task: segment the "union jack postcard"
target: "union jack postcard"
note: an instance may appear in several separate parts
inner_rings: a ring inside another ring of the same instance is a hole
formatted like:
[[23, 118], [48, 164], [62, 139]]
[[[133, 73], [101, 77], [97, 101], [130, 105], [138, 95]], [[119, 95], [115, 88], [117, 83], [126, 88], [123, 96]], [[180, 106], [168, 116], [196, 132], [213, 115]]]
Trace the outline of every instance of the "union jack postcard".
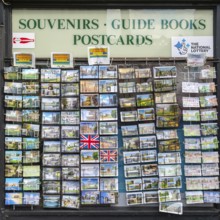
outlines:
[[80, 137], [80, 149], [99, 149], [100, 146], [99, 135], [85, 135], [81, 134]]
[[118, 161], [118, 151], [116, 150], [101, 150], [100, 153], [100, 161], [101, 163], [116, 162]]

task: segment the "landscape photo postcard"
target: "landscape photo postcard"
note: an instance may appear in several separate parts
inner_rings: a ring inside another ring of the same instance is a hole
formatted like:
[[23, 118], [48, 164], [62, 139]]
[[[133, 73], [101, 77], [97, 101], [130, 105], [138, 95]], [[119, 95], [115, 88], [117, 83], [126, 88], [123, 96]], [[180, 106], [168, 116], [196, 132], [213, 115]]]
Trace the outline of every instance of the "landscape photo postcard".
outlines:
[[39, 122], [40, 118], [40, 115], [39, 110], [33, 110], [35, 109], [28, 110], [30, 109], [26, 110], [27, 109], [23, 110], [22, 111], [22, 122]]
[[198, 177], [194, 178], [195, 177], [187, 177], [186, 180], [186, 190], [203, 190], [203, 179]]
[[86, 191], [81, 191], [81, 204], [84, 205], [93, 205], [100, 204], [100, 191], [96, 191], [84, 190]]
[[135, 93], [136, 91], [136, 87], [135, 82], [124, 82], [122, 83], [123, 82], [119, 83], [119, 91], [121, 94], [130, 93]]
[[152, 73], [150, 68], [142, 67], [144, 68], [139, 67], [135, 67], [135, 77], [138, 78], [148, 78], [152, 77]]
[[42, 124], [60, 124], [60, 112], [42, 112]]
[[62, 111], [61, 114], [61, 124], [79, 124], [79, 119], [80, 121], [79, 115], [79, 111]]
[[176, 88], [176, 79], [162, 79], [160, 80], [154, 80], [154, 91], [157, 92], [174, 91]]
[[154, 135], [150, 135], [152, 136], [141, 136], [139, 137], [140, 149], [145, 149], [156, 148], [157, 146], [156, 136]]
[[141, 177], [141, 166], [136, 164], [137, 165], [125, 165], [124, 168], [124, 176], [127, 178], [132, 178]]
[[81, 178], [81, 190], [99, 190], [99, 178]]
[[100, 204], [117, 204], [118, 202], [118, 192], [108, 191], [110, 192], [105, 191], [101, 191], [100, 194]]
[[201, 165], [184, 165], [184, 168], [185, 176], [193, 177], [194, 176], [202, 176], [202, 172]]
[[79, 151], [79, 140], [72, 139], [74, 140], [62, 140], [61, 146], [62, 152], [71, 153], [78, 153]]
[[61, 98], [61, 109], [64, 110], [78, 110], [79, 108], [79, 98], [77, 97], [71, 97], [66, 98]]
[[43, 167], [43, 169], [42, 176], [43, 180], [60, 180], [61, 176], [61, 169], [58, 167]]
[[195, 82], [182, 82], [182, 93], [199, 93], [199, 83]]
[[137, 111], [121, 111], [120, 114], [121, 122], [131, 122], [136, 121], [138, 120], [138, 116]]
[[182, 165], [176, 164], [172, 165], [159, 165], [158, 168], [159, 176], [161, 177], [174, 176], [178, 176], [182, 175], [181, 166]]
[[182, 111], [183, 117], [183, 121], [200, 121], [200, 111], [198, 110], [184, 110]]
[[98, 130], [98, 122], [80, 122], [80, 134], [93, 135], [95, 135], [99, 133]]
[[200, 151], [185, 151], [185, 163], [201, 163], [202, 156], [202, 152]]
[[110, 121], [117, 120], [117, 114], [118, 116], [117, 108], [100, 108], [99, 111], [99, 120], [102, 121]]
[[17, 96], [5, 95], [4, 103], [4, 107], [11, 108], [22, 108], [22, 96]]
[[167, 189], [178, 188], [182, 188], [182, 183], [181, 176], [175, 176], [173, 177], [160, 177], [159, 180], [159, 189]]
[[218, 119], [218, 115], [217, 110], [216, 108], [211, 108], [213, 109], [201, 109], [200, 111], [201, 117], [201, 121], [214, 121]]
[[140, 151], [141, 161], [143, 163], [152, 162], [156, 162], [157, 160], [157, 151], [155, 150], [142, 150], [144, 151]]
[[4, 87], [4, 93], [7, 94], [22, 94], [22, 83], [18, 82], [5, 82]]
[[43, 195], [43, 207], [46, 208], [59, 208], [60, 206], [60, 194], [59, 196], [55, 195]]
[[23, 96], [23, 101], [22, 99], [23, 104], [23, 108], [39, 108], [40, 106], [40, 97], [38, 96]]
[[142, 180], [140, 177], [139, 179], [135, 178], [136, 179], [126, 179], [125, 181], [126, 191], [142, 191]]
[[35, 150], [36, 151], [25, 151], [23, 154], [23, 164], [28, 163], [28, 164], [31, 163], [31, 164], [35, 163], [39, 163], [40, 161], [40, 152]]
[[[99, 107], [99, 95], [97, 94], [81, 94], [80, 97], [80, 106], [83, 107]], [[103, 100], [101, 100], [101, 98], [100, 96], [100, 104], [101, 102], [102, 101], [103, 103]], [[106, 106], [104, 105], [102, 104], [102, 106]]]
[[57, 167], [61, 165], [61, 155], [58, 153], [44, 153], [43, 156], [42, 160], [43, 162], [43, 166], [52, 166], [56, 167], [55, 166]]
[[202, 164], [202, 175], [205, 176], [219, 176], [219, 167], [218, 163], [214, 163], [212, 164]]
[[62, 193], [65, 194], [79, 194], [80, 190], [80, 186], [79, 181], [63, 181], [62, 184]]
[[22, 191], [23, 187], [23, 178], [5, 178], [5, 190], [8, 191]]
[[5, 177], [22, 177], [23, 169], [23, 168], [21, 164], [5, 164]]
[[18, 110], [6, 110], [5, 117], [5, 121], [18, 122], [22, 122], [22, 112]]
[[26, 205], [40, 205], [40, 193], [34, 192], [25, 192], [23, 195], [23, 204]]
[[158, 197], [158, 192], [156, 191], [150, 191], [148, 192], [143, 192], [143, 202], [144, 204], [157, 203], [159, 202]]
[[61, 165], [64, 166], [68, 167], [69, 166], [74, 166], [72, 167], [76, 166], [75, 167], [79, 166], [79, 161], [80, 157], [79, 159], [79, 154], [62, 154], [61, 159]]
[[39, 76], [40, 74], [38, 69], [22, 69], [21, 75], [22, 73], [22, 80], [38, 80], [39, 78]]
[[214, 82], [211, 82], [207, 83], [199, 83], [199, 88], [198, 86], [199, 89], [199, 93], [212, 93], [216, 92], [216, 86]]
[[153, 85], [152, 81], [146, 81], [148, 82], [144, 82], [136, 83], [136, 92], [140, 92], [141, 93], [146, 92], [144, 93], [149, 92], [153, 92]]
[[22, 148], [22, 138], [20, 137], [5, 137], [5, 143], [4, 141], [5, 145], [5, 149], [8, 150], [21, 150]]
[[163, 140], [165, 141], [160, 140], [157, 142], [159, 151], [160, 153], [174, 151], [180, 151], [181, 147], [180, 144], [179, 139], [172, 139], [168, 140]]
[[199, 67], [204, 66], [206, 59], [206, 54], [204, 53], [188, 53], [187, 56], [187, 66], [194, 67]]
[[61, 84], [61, 96], [75, 96], [79, 95], [79, 84], [77, 83], [67, 83], [65, 84]]
[[139, 135], [142, 135], [155, 134], [156, 130], [155, 127], [155, 123], [148, 123], [140, 124], [139, 122], [138, 126], [139, 130]]
[[169, 78], [176, 77], [177, 73], [177, 71], [176, 66], [157, 66], [159, 67], [154, 67], [153, 70], [154, 78]]
[[159, 200], [160, 204], [162, 202], [168, 202], [179, 201], [181, 200], [181, 196], [180, 191], [179, 189], [174, 189], [170, 190], [159, 190], [158, 192]]
[[76, 195], [63, 195], [62, 198], [61, 206], [64, 208], [79, 209], [80, 203], [80, 197]]
[[202, 79], [215, 79], [216, 77], [216, 72], [215, 67], [210, 67], [209, 65], [209, 68], [206, 67], [202, 69], [201, 70], [199, 78]]
[[79, 70], [63, 69], [65, 70], [61, 70], [61, 81], [64, 82], [78, 82], [79, 80]]
[[157, 177], [152, 178], [148, 177], [150, 178], [142, 178], [142, 189], [145, 190], [158, 190], [158, 188], [159, 178]]
[[217, 149], [219, 148], [219, 144], [218, 137], [216, 136], [213, 136], [209, 137], [201, 137], [201, 142], [202, 150], [212, 150]]
[[154, 106], [154, 98], [153, 94], [146, 94], [142, 95], [137, 95], [136, 99], [137, 101], [137, 106], [140, 107], [149, 107]]
[[179, 116], [157, 116], [156, 119], [156, 126], [159, 128], [163, 128], [165, 127], [170, 128], [174, 128], [179, 126]]
[[204, 136], [216, 135], [218, 134], [218, 130], [219, 128], [217, 123], [202, 123], [201, 126], [201, 134]]
[[60, 99], [58, 98], [42, 98], [41, 101], [41, 110], [53, 110], [51, 111], [56, 110], [60, 110]]
[[118, 70], [119, 79], [134, 79], [135, 77], [135, 72], [134, 68], [130, 66], [131, 67], [124, 67], [120, 66], [119, 65]]
[[201, 135], [200, 124], [196, 124], [192, 125], [185, 125], [183, 126], [184, 134], [185, 137], [190, 137], [190, 136], [194, 137], [195, 136], [199, 136]]
[[118, 191], [118, 178], [100, 178], [100, 190], [103, 191]]
[[21, 136], [21, 130], [22, 132], [21, 124], [5, 124], [5, 135], [8, 136]]
[[98, 121], [99, 119], [99, 109], [81, 109], [81, 121]]
[[4, 67], [4, 79], [7, 80], [21, 80], [21, 69], [17, 67], [12, 66], [10, 67]]
[[38, 94], [39, 92], [39, 84], [36, 84], [36, 82], [23, 82], [22, 85], [22, 94]]
[[161, 104], [165, 103], [163, 104], [168, 103], [175, 103], [177, 102], [176, 93], [177, 92], [168, 92], [164, 93], [156, 93], [154, 94], [155, 98], [155, 102], [156, 104], [160, 104], [161, 102]]
[[99, 177], [99, 168], [100, 170], [99, 164], [81, 164], [81, 177]]
[[36, 124], [30, 124], [24, 123], [26, 124], [23, 124], [22, 130], [22, 134], [23, 136], [32, 137], [39, 137], [40, 133], [40, 125]]
[[124, 164], [127, 164], [140, 163], [140, 151], [131, 151], [129, 152], [123, 152], [123, 156]]
[[60, 82], [61, 70], [59, 69], [54, 69], [56, 68], [52, 69], [48, 68], [49, 69], [41, 69], [41, 82], [46, 82], [50, 83], [55, 82]]
[[200, 150], [201, 146], [200, 138], [185, 138], [184, 141], [185, 149], [188, 150]]
[[160, 203], [159, 206], [159, 211], [161, 212], [175, 214], [182, 215], [183, 213], [183, 203], [179, 202], [167, 202], [163, 203]]
[[101, 164], [100, 165], [100, 176], [103, 177], [113, 177], [118, 176], [118, 163], [103, 163]]
[[100, 139], [100, 149], [113, 149], [118, 148], [118, 136], [101, 136]]
[[24, 166], [23, 167], [23, 177], [40, 177], [40, 165], [26, 165]]
[[141, 165], [141, 172], [142, 176], [157, 176], [158, 174], [158, 165], [156, 164], [144, 164], [146, 165]]
[[157, 104], [156, 107], [156, 115], [159, 116], [177, 116], [179, 113], [179, 108], [178, 104]]
[[5, 194], [5, 205], [22, 205], [23, 203], [22, 199], [23, 197], [23, 193], [18, 192], [20, 193], [18, 193], [8, 192], [6, 193]]
[[119, 103], [120, 103], [120, 107], [123, 108], [132, 107], [136, 107], [136, 98], [134, 97], [130, 97], [132, 98], [120, 98]]
[[195, 108], [199, 108], [200, 106], [200, 98], [198, 97], [182, 97], [182, 101], [183, 107]]
[[80, 66], [80, 78], [83, 79], [94, 79], [99, 77], [98, 74], [98, 66]]
[[174, 139], [178, 139], [177, 130], [178, 129], [171, 129], [167, 130], [157, 130], [156, 132], [156, 136], [158, 140], [165, 140]]
[[79, 180], [80, 178], [80, 172], [78, 167], [62, 167], [62, 180]]
[[[117, 107], [117, 103], [118, 103], [117, 99], [117, 95], [115, 94], [100, 94], [99, 98], [100, 107]], [[95, 107], [99, 106], [97, 105], [95, 106], [93, 107]], [[83, 107], [82, 104], [81, 106]]]
[[135, 136], [133, 137], [125, 137], [121, 140], [123, 140], [123, 149], [126, 150], [136, 150], [140, 148], [140, 142], [139, 137], [135, 137]]
[[99, 129], [100, 135], [114, 135], [118, 134], [118, 122], [100, 122], [99, 125]]
[[220, 203], [220, 192], [216, 191], [204, 191], [204, 203], [218, 203], [216, 204]]
[[218, 103], [216, 95], [211, 95], [209, 96], [200, 96], [199, 99], [200, 103], [200, 107], [211, 107], [218, 106]]
[[219, 177], [203, 177], [202, 180], [202, 185], [203, 183], [202, 187], [203, 185], [203, 190], [219, 190], [220, 186], [219, 188]]
[[126, 197], [127, 205], [138, 205], [143, 204], [143, 193], [141, 192], [135, 192], [131, 193], [126, 193]]
[[137, 110], [138, 114], [138, 120], [141, 121], [150, 121], [155, 120], [155, 115], [154, 108], [142, 108]]
[[121, 126], [122, 137], [123, 136], [129, 136], [138, 135], [138, 129], [137, 125], [128, 125], [124, 126]]
[[99, 163], [99, 150], [81, 150], [81, 163]]
[[60, 84], [58, 83], [41, 83], [41, 96], [60, 96]]
[[99, 91], [99, 81], [97, 80], [80, 80], [80, 93], [98, 93]]
[[60, 143], [61, 145], [60, 141], [43, 141], [43, 152], [60, 152]]
[[66, 139], [73, 138], [78, 138], [79, 136], [79, 126], [61, 126], [61, 138], [68, 138]]
[[43, 194], [60, 194], [61, 190], [61, 186], [60, 181], [43, 181]]
[[27, 150], [34, 150], [39, 149], [40, 143], [39, 138], [29, 137], [23, 137], [23, 141], [22, 145], [23, 147], [23, 151], [24, 149]]
[[158, 164], [180, 164], [181, 162], [181, 157], [180, 152], [171, 152], [169, 153], [158, 153]]
[[117, 80], [99, 80], [99, 93], [117, 93]]
[[103, 79], [107, 78], [105, 79], [117, 78], [118, 75], [117, 70], [117, 65], [103, 65], [99, 66], [99, 78]]
[[216, 150], [215, 152], [202, 152], [202, 162], [205, 163], [219, 163], [219, 154]]

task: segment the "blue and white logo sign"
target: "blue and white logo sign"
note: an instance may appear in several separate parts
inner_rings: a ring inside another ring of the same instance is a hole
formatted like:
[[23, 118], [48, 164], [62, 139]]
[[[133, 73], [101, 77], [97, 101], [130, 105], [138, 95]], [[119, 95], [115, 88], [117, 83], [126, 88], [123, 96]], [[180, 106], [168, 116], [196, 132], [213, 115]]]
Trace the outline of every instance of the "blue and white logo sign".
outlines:
[[172, 37], [171, 48], [172, 46], [172, 57], [187, 57], [187, 53], [206, 53], [206, 57], [213, 57], [213, 37], [211, 36], [192, 36], [190, 37], [186, 36], [182, 36], [180, 37]]

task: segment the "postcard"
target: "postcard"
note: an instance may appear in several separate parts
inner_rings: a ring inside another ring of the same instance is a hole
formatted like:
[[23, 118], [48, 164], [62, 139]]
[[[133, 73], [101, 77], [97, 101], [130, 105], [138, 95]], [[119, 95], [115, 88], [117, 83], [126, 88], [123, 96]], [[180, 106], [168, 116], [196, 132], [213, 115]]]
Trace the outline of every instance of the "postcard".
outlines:
[[79, 136], [79, 126], [61, 126], [61, 138], [78, 138]]
[[121, 122], [130, 122], [137, 121], [138, 117], [136, 116], [138, 116], [137, 111], [121, 111], [120, 114], [121, 118]]
[[117, 162], [118, 160], [118, 151], [116, 150], [100, 150], [100, 163], [104, 163]]
[[179, 113], [179, 108], [178, 104], [157, 104], [156, 107], [156, 112], [157, 116], [177, 116]]
[[126, 150], [135, 150], [140, 148], [140, 142], [139, 137], [127, 137], [122, 139], [123, 141], [123, 149]]
[[22, 200], [23, 196], [23, 193], [16, 193], [8, 192], [6, 193], [5, 194], [5, 205], [21, 205], [23, 204]]
[[39, 84], [38, 84], [35, 82], [23, 82], [22, 85], [22, 94], [38, 94], [39, 92]]
[[61, 124], [79, 124], [79, 111], [62, 111], [61, 114]]
[[42, 98], [41, 101], [41, 110], [60, 110], [60, 99], [58, 98]]
[[118, 163], [112, 163], [106, 164], [108, 163], [104, 163], [100, 164], [100, 176], [103, 177], [113, 177], [118, 176]]
[[220, 186], [219, 188], [219, 177], [204, 177], [203, 176], [202, 181], [203, 190], [219, 190]]
[[4, 79], [7, 80], [21, 80], [21, 72], [20, 68], [12, 66], [8, 67], [4, 67]]
[[182, 82], [182, 93], [199, 93], [199, 83], [195, 82]]
[[135, 192], [131, 193], [126, 193], [127, 206], [128, 205], [138, 205], [143, 204], [143, 196], [142, 192]]
[[155, 178], [142, 178], [142, 187], [143, 185], [142, 189], [145, 190], [157, 190], [158, 188], [158, 184], [159, 180], [156, 176]]
[[23, 168], [21, 164], [5, 164], [5, 177], [22, 177]]
[[141, 161], [143, 163], [152, 162], [156, 162], [157, 160], [157, 151], [155, 150], [142, 150], [144, 151], [140, 151]]
[[89, 65], [100, 64], [110, 64], [110, 54], [109, 47], [107, 46], [91, 46], [93, 47], [88, 47], [88, 61]]
[[[95, 94], [90, 94], [84, 95], [86, 94], [81, 94], [80, 97], [80, 106], [83, 107], [99, 107], [99, 95]], [[101, 103], [101, 100], [100, 101]]]
[[135, 82], [122, 82], [124, 83], [119, 83], [119, 91], [121, 94], [130, 93], [135, 93], [136, 91], [136, 87]]
[[180, 152], [171, 152], [169, 153], [158, 153], [158, 164], [180, 164], [181, 162], [181, 157]]
[[124, 174], [126, 178], [130, 178], [141, 177], [141, 169], [140, 165], [125, 165], [124, 168]]
[[104, 79], [117, 78], [117, 65], [104, 65], [106, 66], [101, 65], [100, 67], [99, 65], [99, 78]]
[[98, 128], [98, 122], [80, 122], [80, 134], [93, 135], [95, 135], [99, 133]]
[[141, 136], [139, 137], [140, 143], [140, 149], [143, 149], [156, 148], [157, 146], [156, 136]]
[[196, 176], [202, 176], [201, 169], [201, 165], [184, 165], [184, 168], [185, 176], [193, 176], [191, 177]]
[[168, 91], [166, 92], [176, 90], [176, 79], [172, 78], [174, 79], [168, 79], [154, 80], [154, 91], [157, 92], [163, 92]]
[[41, 96], [60, 96], [60, 84], [56, 83], [41, 83]]
[[60, 194], [59, 196], [53, 195], [43, 195], [43, 207], [46, 208], [59, 208], [60, 206]]
[[216, 78], [216, 72], [215, 67], [210, 67], [209, 65], [209, 68], [206, 67], [202, 69], [200, 73], [200, 77], [198, 78], [203, 79], [212, 79]]
[[140, 151], [133, 151], [129, 152], [123, 152], [123, 156], [124, 164], [127, 164], [140, 163], [141, 160]]
[[40, 152], [38, 151], [24, 151], [23, 154], [23, 164], [28, 163], [32, 164], [35, 163], [39, 163], [40, 161]]
[[80, 78], [83, 79], [92, 79], [97, 78], [99, 77], [98, 72], [98, 66], [92, 65], [90, 66], [80, 66]]
[[41, 69], [41, 82], [46, 82], [50, 83], [55, 82], [60, 82], [61, 72], [61, 70], [59, 69], [54, 69], [56, 68], [52, 69], [48, 68], [49, 69]]
[[161, 140], [157, 142], [158, 144], [158, 146], [159, 152], [163, 153], [164, 152], [176, 151], [180, 151], [181, 148], [180, 143], [178, 139], [172, 139], [168, 140], [162, 141]]
[[118, 178], [100, 178], [100, 190], [103, 191], [118, 191]]
[[34, 80], [38, 80], [39, 78], [39, 74], [40, 74], [38, 69], [22, 69], [21, 75], [22, 73], [22, 80], [32, 80], [30, 81]]
[[21, 111], [17, 110], [6, 110], [5, 117], [5, 121], [18, 122], [22, 122], [22, 115]]
[[212, 136], [214, 137], [201, 137], [201, 145], [203, 150], [212, 150], [217, 149], [220, 147], [218, 146], [219, 142], [217, 136]]
[[71, 153], [78, 153], [79, 151], [79, 140], [74, 140], [75, 139], [71, 140], [62, 140], [61, 149], [62, 147], [62, 152]]
[[10, 136], [21, 136], [21, 129], [22, 131], [21, 127], [21, 124], [5, 124], [5, 135]]
[[23, 178], [5, 178], [5, 190], [8, 191], [22, 191], [23, 187]]
[[68, 167], [69, 166], [79, 166], [79, 154], [62, 154], [61, 159], [61, 165], [64, 166]]
[[79, 80], [79, 70], [63, 69], [65, 70], [61, 70], [61, 81], [64, 82], [78, 82]]
[[43, 169], [42, 176], [43, 180], [60, 180], [61, 170], [60, 168], [52, 167], [54, 168], [47, 167], [43, 167]]
[[99, 93], [117, 93], [117, 80], [99, 80]]
[[40, 177], [40, 165], [26, 165], [24, 166], [23, 167], [23, 177]]
[[23, 190], [26, 191], [39, 191], [40, 189], [40, 184], [41, 186], [40, 182], [40, 179], [38, 178], [23, 178]]
[[143, 124], [138, 124], [139, 130], [139, 135], [142, 135], [155, 134], [155, 123], [145, 123]]
[[174, 92], [168, 92], [164, 93], [157, 93], [153, 94], [155, 95], [155, 103], [176, 103], [177, 101], [176, 97], [176, 93]]
[[99, 177], [99, 164], [81, 164], [81, 177]]
[[141, 121], [150, 121], [155, 120], [155, 115], [154, 108], [144, 108], [136, 110], [138, 111], [138, 120]]
[[39, 122], [40, 115], [39, 110], [22, 110], [22, 122]]
[[97, 109], [81, 109], [81, 121], [98, 121], [99, 119], [99, 110]]
[[53, 152], [51, 153], [56, 152], [60, 152], [60, 141], [44, 141], [43, 144], [43, 152]]
[[22, 94], [22, 83], [18, 82], [20, 83], [16, 82], [5, 82], [4, 87], [4, 93], [9, 94]]
[[178, 127], [179, 125], [179, 116], [157, 116], [156, 119], [156, 125], [158, 128], [162, 128], [166, 127], [169, 128]]
[[168, 202], [179, 201], [181, 200], [181, 196], [180, 191], [179, 189], [175, 189], [171, 190], [159, 190], [158, 192], [159, 200], [160, 204], [162, 202]]
[[202, 123], [201, 126], [201, 134], [204, 136], [217, 135], [218, 133], [218, 128], [219, 130], [218, 125], [217, 123]]
[[63, 195], [62, 198], [62, 207], [64, 208], [79, 209], [80, 204], [80, 200], [79, 196], [75, 195], [74, 196], [72, 195]]
[[126, 191], [142, 191], [142, 180], [140, 177], [139, 179], [135, 178], [136, 179], [126, 179], [125, 182], [126, 187]]
[[65, 68], [69, 68], [73, 67], [73, 58], [71, 53], [61, 52], [51, 52], [50, 61], [50, 63], [51, 67], [56, 68], [56, 67], [58, 68], [60, 67]]
[[185, 163], [201, 163], [202, 156], [201, 151], [185, 151]]
[[100, 139], [100, 147], [101, 149], [105, 149], [118, 148], [118, 136], [101, 136]]
[[202, 164], [202, 175], [205, 176], [219, 176], [219, 167], [218, 163], [214, 163], [212, 164]]
[[137, 125], [128, 125], [126, 126], [121, 126], [122, 136], [129, 136], [138, 135], [138, 129]]
[[60, 124], [60, 112], [42, 112], [42, 124]]
[[69, 98], [61, 98], [61, 109], [64, 110], [78, 110], [79, 108], [79, 98], [77, 97], [73, 97]]
[[118, 116], [117, 112], [117, 108], [100, 108], [99, 111], [99, 120], [102, 121], [110, 121], [117, 120], [117, 114]]
[[204, 203], [220, 203], [220, 192], [216, 191], [205, 191], [203, 192], [204, 196]]
[[219, 163], [219, 155], [217, 151], [213, 152], [202, 152], [202, 162], [205, 163]]
[[200, 143], [201, 145], [200, 140], [200, 138], [185, 138], [184, 143], [186, 151], [187, 150], [199, 150], [200, 148]]
[[87, 190], [85, 191], [81, 191], [81, 204], [84, 205], [93, 205], [100, 204], [100, 191], [91, 191]]
[[150, 81], [146, 82], [136, 83], [136, 92], [143, 93], [149, 92], [153, 92], [153, 85], [152, 81]]
[[40, 125], [34, 124], [23, 124], [22, 130], [22, 134], [23, 136], [34, 137], [39, 137], [40, 133]]
[[100, 145], [100, 142], [99, 135], [87, 135], [81, 134], [80, 137], [80, 148], [81, 150], [88, 149], [92, 150], [97, 149], [95, 150], [99, 149]]
[[130, 66], [126, 67], [119, 66], [118, 69], [119, 79], [134, 79], [135, 77], [135, 72], [134, 68]]
[[204, 66], [206, 59], [206, 54], [204, 53], [188, 53], [187, 56], [187, 66], [193, 67], [197, 67]]
[[197, 178], [199, 177], [195, 178], [191, 177], [190, 178], [186, 178], [186, 190], [202, 190], [203, 188], [203, 183], [202, 178]]
[[40, 203], [40, 193], [29, 192], [25, 192], [23, 195], [23, 204], [26, 205], [39, 205]]
[[21, 150], [22, 148], [22, 138], [20, 137], [5, 137], [5, 143], [4, 141], [5, 145], [5, 149], [8, 150]]
[[[100, 107], [117, 107], [117, 95], [115, 94], [100, 94]], [[90, 107], [97, 107], [98, 105], [99, 104], [95, 105], [94, 104]], [[84, 107], [84, 106], [81, 105], [81, 107]], [[85, 107], [89, 107], [90, 106], [85, 106]], [[98, 100], [97, 98], [97, 102], [98, 104]]]
[[4, 101], [5, 102], [4, 106], [10, 108], [22, 108], [22, 96], [14, 96], [6, 95]]
[[174, 176], [178, 176], [182, 175], [181, 166], [182, 165], [176, 164], [174, 165], [160, 165], [158, 166], [159, 174], [160, 177]]
[[99, 163], [99, 150], [81, 150], [81, 163]]
[[98, 80], [81, 80], [80, 83], [80, 93], [98, 93], [99, 91], [99, 85]]
[[182, 111], [183, 117], [183, 121], [200, 121], [200, 111], [198, 110], [184, 110]]
[[43, 166], [60, 166], [61, 162], [61, 155], [58, 153], [44, 153], [43, 156]]
[[158, 174], [158, 165], [156, 164], [144, 164], [146, 165], [141, 165], [141, 168], [142, 176], [157, 176]]
[[61, 190], [61, 188], [60, 190], [61, 186], [60, 181], [43, 181], [43, 188], [42, 186], [43, 190], [43, 194], [60, 194]]
[[117, 204], [118, 202], [118, 192], [108, 191], [110, 192], [105, 191], [101, 191], [100, 194], [101, 199], [100, 200], [100, 204]]
[[158, 197], [158, 191], [151, 191], [147, 192], [143, 192], [143, 202], [144, 204], [157, 203], [159, 202]]
[[182, 215], [183, 213], [183, 203], [179, 202], [167, 202], [165, 203], [160, 203], [159, 211], [161, 212], [175, 214]]
[[136, 107], [136, 98], [134, 97], [130, 97], [132, 98], [120, 98], [120, 107], [123, 108], [132, 107]]
[[209, 82], [211, 83], [199, 83], [199, 93], [212, 93], [216, 92], [216, 86], [214, 82]]
[[176, 188], [180, 188], [182, 187], [182, 183], [181, 176], [176, 176], [172, 177], [160, 177], [159, 180], [159, 189], [165, 189]]
[[194, 136], [198, 136], [202, 135], [200, 133], [200, 124], [195, 124], [193, 125], [183, 125], [184, 135], [186, 137]]
[[217, 120], [218, 116], [216, 115], [218, 115], [217, 110], [216, 108], [211, 108], [213, 109], [202, 109], [200, 110], [201, 116], [201, 121], [212, 121]]
[[158, 140], [165, 140], [174, 139], [178, 139], [177, 130], [175, 129], [171, 129], [167, 130], [157, 130], [156, 132], [156, 136]]
[[200, 106], [199, 97], [182, 97], [182, 101], [184, 109], [185, 107], [194, 108], [199, 108]]
[[135, 77], [138, 78], [151, 78], [152, 76], [151, 69], [150, 68], [142, 67], [144, 68], [136, 67], [135, 70]]
[[81, 178], [81, 190], [99, 190], [99, 178]]
[[65, 194], [79, 194], [80, 190], [80, 188], [79, 181], [62, 181], [62, 193]]
[[155, 67], [153, 68], [154, 78], [169, 78], [176, 77], [177, 71], [176, 66], [157, 66], [159, 67]]
[[78, 167], [62, 167], [62, 180], [79, 180], [80, 172]]
[[140, 107], [149, 107], [154, 106], [154, 99], [153, 94], [146, 94], [142, 95], [137, 95], [137, 106]]
[[200, 107], [211, 107], [218, 106], [217, 98], [216, 95], [212, 95], [208, 96], [201, 96], [199, 97]]
[[39, 96], [23, 96], [23, 101], [22, 99], [23, 104], [23, 108], [39, 108], [40, 106], [40, 100]]
[[118, 123], [116, 122], [100, 122], [99, 125], [99, 129], [100, 135], [114, 135], [118, 134]]

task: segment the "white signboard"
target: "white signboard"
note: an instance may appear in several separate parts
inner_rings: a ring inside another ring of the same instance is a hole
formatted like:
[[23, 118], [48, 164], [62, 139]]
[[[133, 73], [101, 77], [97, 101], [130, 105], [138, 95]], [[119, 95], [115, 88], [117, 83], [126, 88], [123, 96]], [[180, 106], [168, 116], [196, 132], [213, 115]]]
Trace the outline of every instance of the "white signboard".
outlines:
[[13, 33], [12, 42], [13, 48], [35, 48], [35, 34], [33, 33]]

